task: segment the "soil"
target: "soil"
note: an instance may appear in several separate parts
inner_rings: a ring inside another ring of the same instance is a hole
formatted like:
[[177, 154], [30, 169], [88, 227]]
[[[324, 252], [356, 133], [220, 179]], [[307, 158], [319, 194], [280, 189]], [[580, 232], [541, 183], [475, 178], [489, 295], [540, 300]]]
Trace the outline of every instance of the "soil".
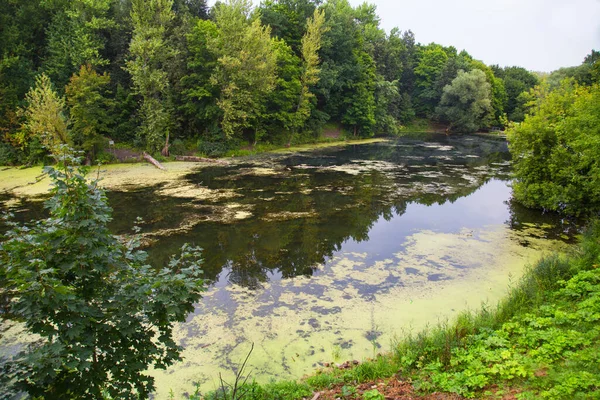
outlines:
[[323, 132], [323, 136], [327, 138], [335, 139], [339, 139], [340, 138], [342, 133], [340, 129], [338, 128], [329, 128], [331, 129], [327, 129]]
[[[386, 400], [410, 400], [415, 399], [438, 400], [459, 400], [464, 398], [455, 394], [441, 393], [434, 393], [426, 395], [417, 395], [413, 386], [410, 382], [400, 380], [395, 377], [388, 380], [378, 380], [374, 382], [365, 383], [354, 387], [356, 390], [356, 398], [362, 398], [363, 393], [370, 390], [376, 389], [384, 396]], [[351, 398], [353, 396], [344, 396], [343, 391], [343, 384], [330, 389], [319, 392], [318, 400], [333, 400]]]

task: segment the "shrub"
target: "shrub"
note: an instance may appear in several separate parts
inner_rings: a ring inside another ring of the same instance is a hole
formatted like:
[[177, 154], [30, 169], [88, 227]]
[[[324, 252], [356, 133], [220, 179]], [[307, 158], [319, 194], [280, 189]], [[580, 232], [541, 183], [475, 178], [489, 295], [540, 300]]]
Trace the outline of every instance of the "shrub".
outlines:
[[[50, 217], [27, 227], [8, 221], [10, 229], [0, 247], [0, 298], [8, 311], [1, 316], [23, 322], [28, 332], [39, 336], [40, 340], [14, 358], [4, 370], [1, 377], [13, 381], [16, 390], [27, 391], [33, 398], [74, 399], [105, 398], [147, 398], [154, 388], [154, 379], [145, 373], [148, 367], [165, 368], [180, 359], [180, 349], [172, 338], [173, 323], [184, 320], [200, 297], [204, 282], [199, 278], [199, 249], [184, 246], [180, 257], [171, 259], [168, 268], [157, 269], [145, 263], [146, 253], [135, 250], [137, 242], [134, 238], [125, 245], [107, 229], [111, 212], [104, 193], [93, 182], [89, 184], [85, 177], [86, 170], [62, 164], [58, 169], [46, 168], [53, 181], [52, 197], [46, 204], [50, 211]], [[5, 385], [0, 385], [0, 398], [10, 389]]]

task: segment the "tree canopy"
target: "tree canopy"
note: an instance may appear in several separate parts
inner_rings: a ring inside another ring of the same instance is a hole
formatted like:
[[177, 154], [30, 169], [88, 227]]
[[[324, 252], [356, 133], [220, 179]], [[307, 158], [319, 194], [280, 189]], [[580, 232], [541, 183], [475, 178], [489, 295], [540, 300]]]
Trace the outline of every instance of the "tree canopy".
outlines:
[[442, 97], [437, 112], [442, 118], [450, 123], [450, 129], [460, 132], [475, 132], [485, 124], [490, 117], [492, 112], [491, 94], [490, 89], [491, 85], [487, 82], [485, 74], [480, 70], [476, 69], [469, 72], [459, 71], [457, 76], [451, 83], [444, 88]]
[[[466, 51], [434, 43], [421, 44], [410, 30], [392, 29], [389, 33], [382, 29], [374, 4], [353, 5], [347, 0], [265, 0], [255, 8], [250, 0], [223, 0], [209, 7], [205, 0], [88, 0], [84, 1], [0, 0], [0, 165], [37, 162], [49, 154], [38, 140], [24, 140], [25, 115], [17, 111], [27, 106], [27, 92], [36, 86], [37, 75], [46, 74], [57, 96], [66, 100], [62, 112], [73, 147], [87, 152], [88, 158], [102, 157], [108, 138], [155, 153], [169, 154], [169, 146], [175, 139], [185, 143], [188, 150], [216, 156], [232, 149], [264, 143], [283, 145], [316, 139], [326, 126], [335, 125], [347, 136], [393, 135], [416, 117], [445, 122], [438, 110], [449, 107], [449, 96], [441, 105], [445, 88], [463, 71], [482, 70], [489, 85], [492, 113], [477, 123], [479, 129], [506, 126], [509, 121], [522, 121], [527, 111], [528, 93], [541, 80], [537, 75], [519, 67], [487, 66]], [[588, 85], [598, 79], [598, 52], [593, 50], [580, 66], [558, 70], [545, 78], [555, 88], [564, 77], [574, 77], [580, 85]]]
[[600, 210], [600, 89], [598, 84], [590, 86], [580, 86], [572, 78], [562, 82], [560, 86], [554, 90], [547, 84], [537, 87], [533, 93], [534, 99], [529, 112], [522, 123], [514, 125], [508, 132], [510, 148], [514, 158], [514, 170], [516, 180], [513, 186], [515, 198], [527, 206], [562, 212], [573, 215], [596, 213]]

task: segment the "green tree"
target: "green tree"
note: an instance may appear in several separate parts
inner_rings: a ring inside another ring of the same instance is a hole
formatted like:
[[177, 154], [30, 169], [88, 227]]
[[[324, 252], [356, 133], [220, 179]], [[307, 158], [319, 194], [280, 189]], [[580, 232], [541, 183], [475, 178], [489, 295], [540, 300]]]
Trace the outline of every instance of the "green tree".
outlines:
[[12, 1], [2, 0], [0, 4], [0, 140], [12, 146], [21, 147], [14, 136], [21, 125], [18, 110], [22, 105], [26, 94], [35, 83], [35, 78], [42, 64], [46, 49], [46, 29], [51, 21], [52, 13], [58, 5], [45, 3], [41, 4], [39, 0], [26, 0]]
[[110, 120], [111, 102], [108, 97], [107, 88], [110, 82], [110, 77], [106, 73], [99, 75], [89, 64], [81, 67], [78, 74], [73, 75], [66, 89], [66, 102], [69, 107], [71, 135], [76, 147], [84, 150], [88, 153], [89, 159], [93, 160], [97, 151], [101, 150], [103, 142], [102, 136], [110, 133]]
[[146, 253], [135, 250], [136, 239], [125, 245], [106, 228], [111, 214], [104, 192], [97, 187], [97, 182], [88, 183], [84, 170], [62, 165], [58, 170], [46, 169], [54, 183], [51, 199], [47, 203], [51, 216], [28, 227], [13, 223], [0, 246], [0, 273], [1, 295], [9, 310], [1, 316], [23, 322], [29, 332], [41, 339], [11, 361], [9, 371], [4, 378], [14, 377], [16, 390], [26, 391], [34, 398], [73, 399], [99, 399], [108, 397], [116, 399], [146, 399], [154, 388], [154, 379], [145, 373], [148, 367], [165, 368], [180, 359], [179, 350], [172, 336], [174, 323], [184, 320], [200, 297], [203, 284], [200, 275], [198, 250], [184, 246], [180, 257], [171, 259], [168, 267], [157, 269], [145, 263]]
[[260, 4], [259, 10], [262, 23], [271, 27], [272, 31], [272, 35], [285, 41], [285, 43], [291, 47], [296, 55], [300, 56], [302, 45], [302, 38], [306, 34], [307, 24], [307, 20], [313, 16], [317, 5], [320, 1], [310, 0], [266, 0]]
[[162, 155], [168, 155], [170, 135], [173, 128], [173, 119], [170, 101], [170, 84], [167, 70], [169, 61], [174, 57], [176, 51], [167, 44], [166, 33], [168, 26], [174, 19], [173, 7], [173, 0], [132, 0], [132, 7], [131, 18], [133, 22], [133, 32], [130, 47], [132, 59], [127, 62], [126, 67], [131, 76], [135, 91], [142, 98], [140, 109], [141, 119], [140, 136], [145, 142], [149, 150], [158, 151], [162, 147]]
[[218, 55], [217, 66], [215, 72], [211, 78], [213, 83], [220, 87], [220, 97], [217, 103], [222, 112], [221, 128], [228, 139], [240, 139], [245, 128], [254, 131], [255, 138], [261, 126], [260, 122], [264, 118], [266, 97], [275, 87], [276, 55], [270, 33], [270, 28], [261, 25], [260, 20], [251, 18], [251, 2], [247, 0], [231, 0], [226, 3], [219, 4], [215, 10], [215, 17], [219, 33], [216, 39], [208, 42], [208, 49]]
[[312, 18], [308, 18], [306, 32], [301, 41], [302, 67], [302, 71], [300, 77], [300, 92], [297, 98], [297, 107], [292, 117], [290, 126], [291, 130], [290, 138], [287, 144], [290, 144], [294, 133], [303, 128], [306, 122], [310, 117], [313, 104], [312, 102], [315, 96], [311, 89], [319, 82], [321, 69], [320, 64], [319, 50], [321, 49], [323, 35], [326, 31], [325, 22], [325, 15], [324, 11], [315, 10]]
[[384, 81], [380, 75], [380, 79], [376, 82], [375, 95], [375, 115], [374, 115], [376, 123], [375, 128], [376, 133], [380, 133], [388, 135], [392, 135], [398, 133], [399, 123], [395, 116], [397, 115], [396, 102], [399, 98], [398, 85], [398, 81]]
[[445, 67], [448, 60], [448, 55], [442, 46], [433, 43], [420, 50], [419, 61], [414, 70], [415, 78], [415, 96], [417, 111], [420, 116], [431, 117], [437, 104], [440, 100], [439, 94], [436, 90], [436, 83]]
[[179, 106], [187, 122], [184, 126], [187, 126], [190, 134], [197, 133], [205, 133], [221, 118], [221, 111], [216, 102], [220, 93], [218, 85], [210, 79], [215, 72], [218, 56], [208, 48], [208, 42], [217, 40], [219, 32], [215, 22], [207, 20], [199, 20], [188, 35], [187, 42], [188, 51], [187, 66], [188, 72], [180, 81], [182, 102]]
[[600, 88], [597, 84], [591, 87], [584, 87], [574, 84], [572, 80], [564, 80], [560, 87], [552, 91], [548, 85], [542, 85], [535, 90], [536, 97], [528, 115], [522, 123], [514, 125], [508, 132], [510, 150], [513, 155], [515, 180], [513, 188], [515, 198], [526, 206], [564, 212], [573, 215], [596, 213], [600, 210], [600, 124]]
[[436, 110], [438, 114], [442, 118], [450, 123], [450, 129], [459, 132], [474, 132], [486, 124], [493, 112], [491, 102], [490, 85], [487, 81], [485, 74], [480, 69], [476, 69], [469, 72], [460, 71], [451, 84], [445, 87], [440, 104]]
[[584, 64], [589, 65], [590, 71], [591, 81], [596, 83], [600, 83], [600, 51], [593, 50], [584, 58]]
[[71, 75], [77, 71], [81, 65], [90, 64], [95, 67], [109, 63], [102, 55], [105, 45], [105, 38], [108, 30], [114, 27], [114, 22], [108, 15], [112, 0], [74, 0], [62, 3], [64, 7], [54, 14], [52, 22], [48, 28], [48, 56], [44, 63], [44, 70], [61, 89], [66, 85]]
[[492, 68], [486, 65], [482, 62], [478, 60], [473, 60], [472, 63], [473, 68], [479, 69], [485, 73], [487, 81], [490, 85], [491, 105], [492, 103], [493, 114], [492, 118], [488, 121], [490, 125], [493, 124], [500, 126], [504, 126], [507, 121], [505, 110], [508, 98], [504, 84], [504, 81], [500, 78], [496, 77]]
[[506, 100], [505, 112], [510, 121], [521, 122], [524, 117], [524, 104], [522, 101], [523, 97], [519, 97], [523, 92], [527, 92], [535, 86], [538, 82], [538, 78], [533, 74], [523, 68], [514, 66], [501, 69], [496, 66], [492, 66], [495, 76], [503, 80], [507, 99]]
[[37, 140], [45, 146], [45, 148], [53, 154], [58, 154], [62, 145], [71, 143], [71, 139], [67, 130], [67, 120], [64, 114], [65, 108], [65, 102], [64, 98], [59, 96], [55, 91], [49, 77], [43, 73], [36, 78], [36, 85], [30, 89], [26, 96], [27, 105], [22, 111], [25, 121], [23, 126], [14, 139], [24, 148], [28, 146], [32, 140]]
[[[284, 139], [290, 143], [295, 133], [296, 125], [302, 126], [303, 121], [299, 118], [299, 98], [302, 92], [302, 85], [301, 81], [302, 69], [302, 60], [294, 52], [291, 47], [281, 39], [276, 38], [274, 42], [274, 48], [276, 55], [276, 83], [275, 88], [268, 96], [266, 104], [266, 109], [263, 134], [267, 136], [268, 140], [282, 143]], [[309, 103], [307, 112], [309, 117], [311, 109]], [[259, 138], [255, 137], [255, 142]]]
[[356, 80], [351, 83], [349, 96], [345, 101], [346, 109], [342, 119], [343, 123], [352, 127], [354, 136], [362, 136], [364, 137], [373, 135], [373, 128], [376, 122], [375, 117], [376, 104], [375, 103], [376, 74], [374, 61], [368, 53], [359, 49], [355, 49], [354, 56], [358, 62], [358, 68], [359, 72]]

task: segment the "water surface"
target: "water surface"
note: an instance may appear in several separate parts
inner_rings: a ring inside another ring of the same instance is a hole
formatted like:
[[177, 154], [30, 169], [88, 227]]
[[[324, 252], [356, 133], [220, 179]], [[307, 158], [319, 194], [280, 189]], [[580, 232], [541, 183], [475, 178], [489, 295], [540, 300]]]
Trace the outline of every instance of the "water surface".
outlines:
[[[509, 182], [510, 173], [509, 157], [505, 141], [475, 136], [453, 137], [439, 136], [426, 140], [403, 139], [389, 142], [327, 149], [291, 155], [270, 155], [238, 160], [231, 165], [204, 168], [177, 181], [150, 186], [138, 186], [108, 193], [115, 217], [110, 226], [117, 235], [129, 233], [137, 215], [143, 217], [143, 240], [155, 265], [161, 265], [186, 242], [204, 248], [204, 270], [209, 289], [193, 314], [176, 329], [177, 338], [184, 347], [184, 361], [164, 372], [154, 372], [159, 388], [157, 396], [164, 399], [171, 388], [178, 394], [192, 391], [196, 383], [204, 390], [214, 389], [221, 370], [227, 380], [253, 342], [256, 346], [250, 361], [253, 377], [261, 381], [277, 378], [298, 378], [326, 362], [365, 358], [389, 346], [393, 338], [452, 316], [464, 308], [496, 301], [522, 272], [526, 263], [538, 258], [542, 250], [557, 246], [566, 229], [557, 218], [529, 211], [512, 203]], [[41, 216], [39, 204], [22, 201], [18, 210], [21, 219]]]

